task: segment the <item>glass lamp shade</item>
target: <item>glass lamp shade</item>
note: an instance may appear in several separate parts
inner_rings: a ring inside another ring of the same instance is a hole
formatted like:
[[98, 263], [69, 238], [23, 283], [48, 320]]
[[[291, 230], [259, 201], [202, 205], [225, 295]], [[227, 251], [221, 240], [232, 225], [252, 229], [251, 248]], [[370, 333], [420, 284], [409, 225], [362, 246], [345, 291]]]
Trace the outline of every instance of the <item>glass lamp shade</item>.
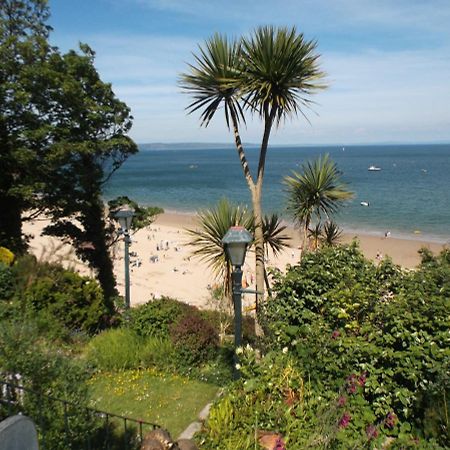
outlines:
[[127, 206], [120, 209], [115, 213], [115, 217], [119, 222], [120, 226], [123, 231], [128, 230], [130, 229], [132, 221], [132, 219], [134, 215], [134, 210]]
[[222, 243], [225, 245], [225, 249], [230, 260], [233, 266], [242, 266], [245, 260], [246, 252], [248, 245], [253, 241], [253, 237], [251, 233], [247, 231], [244, 227], [238, 226], [234, 227], [230, 227], [230, 228], [222, 239]]

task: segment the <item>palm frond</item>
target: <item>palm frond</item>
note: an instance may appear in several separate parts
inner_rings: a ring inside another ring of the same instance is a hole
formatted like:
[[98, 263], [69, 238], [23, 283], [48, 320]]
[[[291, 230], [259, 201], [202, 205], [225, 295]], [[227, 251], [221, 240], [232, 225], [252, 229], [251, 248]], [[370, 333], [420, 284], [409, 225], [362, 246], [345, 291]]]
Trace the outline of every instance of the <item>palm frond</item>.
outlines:
[[204, 47], [199, 46], [199, 53], [193, 55], [195, 64], [188, 64], [189, 72], [180, 75], [179, 86], [193, 96], [194, 101], [188, 105], [187, 110], [191, 113], [201, 109], [201, 124], [206, 127], [211, 121], [219, 107], [224, 104], [225, 116], [228, 127], [230, 123], [230, 113], [234, 114], [237, 120], [241, 120], [245, 123], [243, 111], [239, 101], [240, 96], [239, 92], [240, 79], [242, 71], [241, 49], [239, 41], [229, 40], [220, 34], [216, 34], [207, 41]]
[[288, 176], [284, 178], [284, 182], [287, 187], [288, 199], [288, 210], [299, 224], [310, 223], [313, 216], [319, 221], [324, 217], [329, 220], [330, 215], [334, 214], [343, 203], [353, 197], [353, 193], [349, 191], [345, 182], [341, 181], [341, 173], [337, 168], [336, 164], [330, 159], [328, 154], [313, 161], [309, 161], [302, 165], [301, 172], [293, 172], [292, 176]]
[[216, 207], [208, 209], [198, 212], [197, 217], [198, 228], [186, 230], [191, 239], [187, 244], [194, 248], [192, 255], [207, 263], [212, 269], [217, 279], [223, 282], [226, 293], [229, 293], [231, 274], [231, 265], [224, 248], [222, 240], [228, 230], [232, 226], [241, 225], [248, 229], [252, 229], [253, 218], [246, 207], [233, 205], [223, 198]]
[[275, 256], [277, 256], [288, 246], [288, 242], [291, 237], [283, 233], [287, 227], [281, 223], [281, 220], [276, 213], [270, 216], [264, 216], [263, 221], [263, 235], [264, 245], [266, 249], [266, 255], [269, 248], [270, 248]]
[[242, 59], [245, 70], [242, 74], [242, 93], [247, 107], [265, 118], [274, 109], [276, 113], [275, 118], [278, 125], [285, 117], [296, 116], [299, 112], [306, 117], [304, 113], [304, 108], [310, 108], [312, 102], [309, 97], [318, 90], [325, 88], [326, 84], [320, 81], [326, 75], [319, 69], [319, 61], [320, 55], [316, 53], [317, 42], [305, 40], [303, 33], [297, 33], [296, 28], [266, 26], [257, 28], [251, 36], [242, 40]]

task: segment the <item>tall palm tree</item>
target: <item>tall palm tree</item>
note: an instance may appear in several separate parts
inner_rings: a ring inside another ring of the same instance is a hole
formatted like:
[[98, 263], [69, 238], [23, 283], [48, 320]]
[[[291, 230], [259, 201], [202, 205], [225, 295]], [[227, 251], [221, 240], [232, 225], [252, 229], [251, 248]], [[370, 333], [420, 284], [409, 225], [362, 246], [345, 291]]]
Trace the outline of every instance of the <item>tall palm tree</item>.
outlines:
[[[191, 238], [189, 244], [195, 248], [193, 255], [206, 262], [212, 269], [217, 279], [222, 281], [225, 295], [230, 295], [232, 267], [225, 250], [222, 240], [229, 228], [232, 226], [240, 225], [253, 232], [254, 230], [254, 222], [253, 215], [244, 207], [231, 204], [226, 199], [222, 199], [215, 208], [206, 209], [198, 213], [197, 221], [198, 229], [188, 229], [187, 232]], [[275, 256], [279, 254], [287, 245], [289, 237], [283, 233], [286, 227], [282, 225], [277, 215], [274, 214], [270, 216], [265, 216], [263, 223], [264, 233], [264, 248], [267, 255], [270, 248]]]
[[[256, 265], [256, 290], [264, 293], [264, 259], [263, 218], [261, 202], [264, 173], [269, 140], [273, 125], [278, 126], [286, 118], [296, 116], [299, 112], [304, 116], [304, 108], [310, 106], [309, 96], [317, 90], [326, 86], [319, 82], [324, 74], [319, 68], [315, 41], [306, 41], [302, 33], [298, 34], [295, 28], [276, 28], [268, 26], [257, 28], [250, 37], [235, 41], [230, 41], [225, 37], [217, 34], [207, 41], [204, 47], [199, 47], [199, 55], [194, 55], [195, 65], [190, 65], [190, 72], [181, 75], [180, 86], [193, 95], [194, 100], [188, 107], [189, 113], [203, 109], [201, 116], [202, 125], [207, 126], [219, 107], [223, 104], [227, 126], [233, 130], [235, 143], [244, 176], [251, 194], [254, 222]], [[239, 128], [241, 121], [245, 123], [244, 111], [259, 115], [264, 125], [257, 172], [252, 175], [241, 140]], [[263, 296], [257, 295], [257, 307]]]
[[284, 181], [287, 186], [288, 198], [288, 210], [293, 216], [295, 221], [303, 228], [304, 240], [304, 247], [306, 244], [311, 222], [314, 218], [319, 222], [324, 216], [328, 220], [331, 215], [336, 212], [343, 203], [353, 197], [353, 193], [347, 189], [347, 184], [341, 181], [341, 173], [337, 168], [336, 164], [330, 159], [328, 154], [313, 161], [309, 161], [303, 164], [300, 172], [293, 171], [293, 175], [285, 177]]

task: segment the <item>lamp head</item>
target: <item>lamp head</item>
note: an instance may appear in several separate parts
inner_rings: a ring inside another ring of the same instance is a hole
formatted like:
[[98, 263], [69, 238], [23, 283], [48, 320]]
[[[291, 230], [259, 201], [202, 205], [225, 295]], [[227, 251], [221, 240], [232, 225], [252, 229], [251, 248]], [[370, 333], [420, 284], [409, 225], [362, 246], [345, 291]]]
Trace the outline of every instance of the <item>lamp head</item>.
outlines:
[[253, 241], [253, 237], [251, 233], [241, 226], [236, 226], [234, 227], [230, 227], [225, 235], [222, 240], [222, 242], [225, 246], [225, 249], [230, 260], [233, 266], [242, 266], [245, 260], [246, 252], [248, 245]]
[[133, 216], [135, 211], [127, 205], [126, 205], [122, 207], [115, 213], [114, 217], [118, 220], [122, 231], [127, 231], [130, 229]]

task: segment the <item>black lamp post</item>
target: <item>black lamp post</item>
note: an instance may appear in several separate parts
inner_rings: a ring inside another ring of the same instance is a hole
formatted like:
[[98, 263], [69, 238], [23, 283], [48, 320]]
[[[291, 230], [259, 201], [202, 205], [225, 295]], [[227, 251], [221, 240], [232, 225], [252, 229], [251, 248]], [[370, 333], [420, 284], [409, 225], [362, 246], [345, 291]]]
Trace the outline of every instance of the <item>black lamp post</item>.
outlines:
[[[232, 288], [235, 322], [234, 330], [235, 344], [235, 368], [237, 361], [236, 349], [242, 345], [242, 267], [244, 263], [248, 245], [253, 241], [253, 237], [251, 233], [247, 231], [244, 227], [236, 226], [229, 229], [221, 241], [225, 246], [226, 253], [234, 268], [232, 275]], [[235, 373], [236, 378], [240, 377], [237, 370]]]
[[124, 236], [125, 252], [125, 307], [127, 310], [130, 306], [130, 288], [129, 265], [129, 245], [131, 241], [129, 232], [131, 225], [132, 219], [134, 215], [134, 210], [127, 205], [118, 210], [115, 214], [116, 219], [119, 221], [121, 232]]

